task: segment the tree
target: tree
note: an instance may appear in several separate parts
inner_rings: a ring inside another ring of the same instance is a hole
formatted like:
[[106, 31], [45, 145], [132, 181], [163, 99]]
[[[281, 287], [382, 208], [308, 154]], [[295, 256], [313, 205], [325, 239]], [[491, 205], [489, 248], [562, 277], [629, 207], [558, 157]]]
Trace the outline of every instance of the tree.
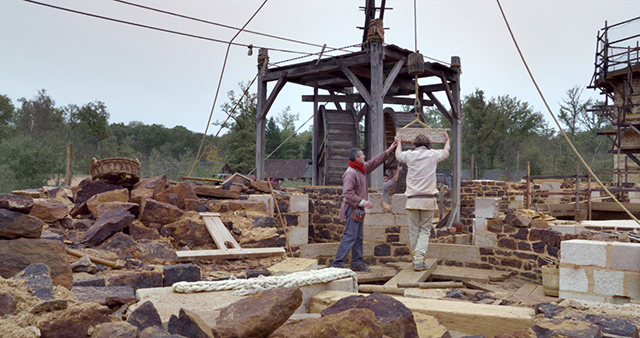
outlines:
[[47, 137], [52, 140], [59, 139], [64, 139], [65, 129], [65, 119], [63, 109], [56, 108], [53, 99], [47, 95], [46, 90], [42, 89], [38, 93], [31, 101], [24, 98], [19, 99], [21, 106], [16, 112], [14, 122], [19, 132], [23, 135], [37, 137]]
[[55, 174], [62, 175], [64, 171], [65, 148], [45, 140], [38, 139], [28, 136], [17, 135], [17, 136], [0, 141], [0, 156], [3, 160], [3, 171], [10, 171], [15, 179], [16, 182], [15, 187], [22, 189], [40, 188], [45, 185]]
[[[224, 140], [225, 159], [233, 170], [244, 173], [248, 173], [255, 168], [255, 155], [256, 147], [255, 142], [256, 136], [257, 96], [253, 93], [238, 98], [233, 90], [228, 92], [229, 102], [222, 104], [222, 110], [232, 118], [227, 125], [229, 131]], [[244, 93], [247, 89], [247, 84], [239, 83], [240, 88]], [[215, 123], [215, 125], [221, 125], [220, 121]]]
[[79, 108], [75, 105], [71, 105], [67, 106], [66, 110], [70, 127], [73, 135], [72, 140], [76, 145], [81, 144], [85, 147], [90, 144], [96, 147], [88, 151], [91, 153], [97, 153], [98, 157], [102, 157], [101, 150], [101, 142], [107, 139], [112, 135], [108, 121], [110, 116], [104, 103], [99, 101], [95, 101], [87, 104]]
[[566, 128], [568, 134], [574, 137], [580, 131], [585, 129], [596, 130], [600, 128], [604, 122], [603, 117], [588, 111], [588, 108], [594, 104], [591, 98], [585, 101], [581, 100], [581, 95], [584, 90], [577, 85], [565, 92], [566, 97], [560, 107], [558, 118]]
[[14, 117], [15, 112], [15, 108], [11, 100], [8, 96], [4, 95], [0, 95], [0, 139], [8, 137], [11, 133], [14, 128], [12, 121]]

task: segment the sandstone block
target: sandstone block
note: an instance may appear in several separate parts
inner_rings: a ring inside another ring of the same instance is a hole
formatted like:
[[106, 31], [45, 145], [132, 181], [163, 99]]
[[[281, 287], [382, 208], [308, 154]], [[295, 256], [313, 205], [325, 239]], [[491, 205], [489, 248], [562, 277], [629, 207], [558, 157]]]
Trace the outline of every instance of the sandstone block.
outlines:
[[0, 208], [24, 213], [29, 213], [34, 206], [34, 202], [33, 198], [11, 194], [0, 194]]
[[69, 214], [69, 210], [67, 206], [60, 202], [54, 200], [44, 199], [34, 199], [34, 205], [29, 214], [30, 215], [38, 218], [47, 223], [51, 223], [65, 218]]
[[19, 212], [4, 209], [0, 209], [0, 239], [32, 238], [39, 238], [41, 235], [45, 224], [41, 219]]
[[364, 220], [364, 226], [391, 226], [395, 225], [394, 219], [394, 215], [390, 214], [370, 214], [367, 209], [367, 214]]
[[407, 199], [406, 195], [402, 194], [398, 194], [396, 193], [391, 197], [392, 207], [392, 212], [395, 214], [405, 214], [406, 212], [406, 203]]
[[563, 291], [562, 288], [559, 292], [559, 297], [562, 298], [571, 300], [591, 302], [604, 303], [606, 302], [606, 298], [602, 296], [585, 293], [570, 291]]
[[[305, 320], [288, 323], [282, 326], [269, 337], [274, 338], [297, 338], [308, 337], [323, 338], [346, 337], [377, 338], [383, 338], [382, 329], [379, 322], [372, 311], [367, 309], [354, 309], [356, 308], [318, 318], [310, 318]], [[344, 323], [349, 323], [349, 325], [344, 325]]]
[[475, 263], [479, 261], [479, 252], [477, 247], [468, 245], [448, 244], [440, 244], [442, 252], [442, 258], [449, 259], [464, 262], [471, 262]]
[[309, 220], [310, 216], [309, 212], [302, 212], [304, 213], [300, 213], [298, 218], [299, 226], [304, 227], [308, 227], [309, 225]]
[[101, 181], [94, 181], [88, 178], [82, 181], [81, 181], [74, 195], [74, 203], [79, 204], [87, 201], [94, 195], [109, 191], [122, 189], [122, 187], [118, 185], [106, 183]]
[[97, 207], [102, 204], [108, 202], [129, 202], [129, 193], [128, 189], [119, 189], [100, 193], [93, 196], [87, 200], [87, 206], [93, 215], [97, 215]]
[[640, 272], [634, 272], [624, 271], [625, 277], [625, 296], [634, 299], [640, 299]]
[[140, 215], [139, 220], [143, 223], [148, 226], [152, 223], [157, 223], [163, 225], [178, 221], [184, 213], [182, 210], [177, 207], [170, 204], [156, 201], [152, 199], [142, 199], [140, 210]]
[[295, 213], [302, 212], [309, 212], [309, 196], [305, 194], [292, 194], [294, 195], [290, 195], [290, 201], [289, 212]]
[[640, 271], [640, 245], [634, 243], [610, 242], [610, 248], [607, 267], [611, 269], [633, 271]]
[[83, 241], [85, 243], [92, 246], [96, 246], [101, 244], [115, 234], [121, 231], [132, 223], [135, 218], [132, 214], [126, 211], [118, 209], [116, 209], [109, 212], [97, 221], [94, 224], [85, 234]]
[[582, 266], [595, 265], [593, 266], [606, 267], [607, 265], [607, 242], [580, 240], [561, 241], [561, 250], [562, 252], [561, 263], [568, 264], [574, 264]]
[[73, 279], [72, 271], [69, 266], [69, 261], [64, 244], [58, 241], [37, 239], [24, 239], [4, 240], [0, 240], [0, 275], [4, 278], [10, 278], [33, 263], [41, 263], [46, 264], [49, 268], [52, 281], [54, 285], [61, 285], [71, 290]]
[[270, 216], [274, 213], [275, 207], [273, 199], [274, 198], [270, 195], [249, 195], [248, 198], [249, 201], [261, 201], [265, 203], [267, 212]]
[[184, 210], [185, 206], [185, 199], [196, 199], [197, 195], [191, 187], [188, 182], [183, 182], [176, 185], [170, 187], [156, 194], [155, 199], [161, 202], [170, 203], [169, 197], [173, 194], [176, 194], [178, 198], [178, 207]]
[[475, 213], [476, 217], [487, 218], [497, 218], [500, 210], [499, 205], [501, 198], [475, 198]]
[[90, 338], [115, 338], [113, 337], [122, 338], [136, 338], [138, 334], [138, 329], [134, 326], [126, 322], [110, 322], [106, 323], [103, 323], [96, 325]]
[[367, 209], [367, 213], [375, 214], [384, 212], [382, 194], [380, 193], [369, 193], [369, 201], [373, 204], [373, 208], [369, 209]]
[[593, 272], [593, 280], [594, 284], [593, 289], [594, 293], [602, 295], [613, 296], [624, 296], [624, 272], [621, 271], [595, 270]]
[[477, 217], [473, 219], [473, 231], [474, 233], [478, 232], [482, 232], [487, 230], [487, 218]]
[[589, 280], [586, 271], [583, 269], [576, 269], [564, 267], [560, 266], [559, 285], [559, 291], [567, 291], [588, 292], [589, 288]]
[[408, 226], [407, 214], [394, 214], [395, 218], [395, 225], [398, 226]]
[[315, 244], [308, 244], [301, 247], [301, 257], [304, 258], [311, 259], [315, 259], [319, 257], [319, 249], [317, 245]]
[[268, 268], [267, 269], [271, 275], [276, 276], [289, 274], [295, 272], [315, 270], [317, 269], [318, 265], [317, 259], [295, 258], [288, 258], [283, 261], [276, 264]]
[[299, 245], [308, 244], [308, 228], [304, 227], [290, 227], [288, 230], [289, 240], [289, 244], [295, 246]]
[[[386, 236], [385, 229], [388, 227], [382, 226], [366, 226], [364, 229], [364, 241], [369, 242], [385, 242], [386, 240]], [[368, 215], [368, 217], [372, 217], [372, 215]]]
[[494, 247], [496, 246], [497, 238], [495, 234], [494, 233], [483, 231], [485, 232], [479, 232], [474, 234], [474, 245], [478, 247]]

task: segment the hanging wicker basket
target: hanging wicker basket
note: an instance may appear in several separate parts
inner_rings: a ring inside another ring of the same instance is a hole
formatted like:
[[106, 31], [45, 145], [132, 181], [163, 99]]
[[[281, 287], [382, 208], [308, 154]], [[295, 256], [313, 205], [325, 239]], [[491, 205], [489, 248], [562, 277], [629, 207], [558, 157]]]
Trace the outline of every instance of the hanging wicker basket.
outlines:
[[125, 186], [132, 186], [139, 181], [141, 165], [137, 158], [134, 160], [126, 158], [109, 158], [101, 160], [93, 158], [91, 163], [90, 172], [92, 179]]

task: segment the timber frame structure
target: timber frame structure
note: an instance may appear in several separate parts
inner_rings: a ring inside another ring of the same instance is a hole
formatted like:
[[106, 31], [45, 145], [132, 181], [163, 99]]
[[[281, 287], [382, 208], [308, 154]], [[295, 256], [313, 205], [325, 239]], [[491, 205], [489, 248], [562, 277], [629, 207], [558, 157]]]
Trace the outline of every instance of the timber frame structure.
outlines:
[[[264, 179], [265, 141], [265, 130], [268, 113], [278, 94], [288, 82], [313, 88], [313, 96], [303, 96], [303, 102], [313, 102], [314, 119], [313, 128], [313, 185], [318, 185], [318, 168], [322, 142], [319, 138], [320, 128], [319, 103], [331, 103], [335, 105], [337, 112], [354, 115], [356, 127], [364, 116], [365, 120], [365, 154], [369, 159], [383, 151], [390, 145], [384, 127], [384, 104], [414, 105], [416, 86], [413, 76], [408, 73], [407, 64], [408, 58], [412, 51], [393, 45], [384, 44], [383, 38], [372, 38], [366, 30], [377, 9], [382, 19], [384, 11], [384, 0], [381, 8], [376, 8], [373, 0], [367, 0], [365, 10], [365, 32], [362, 50], [338, 56], [322, 58], [312, 61], [273, 68], [268, 68], [268, 49], [260, 49], [258, 57], [256, 148], [256, 175], [258, 180]], [[447, 226], [451, 226], [460, 216], [461, 152], [461, 142], [460, 57], [452, 56], [450, 65], [437, 62], [425, 62], [425, 70], [418, 78], [431, 80], [429, 84], [419, 85], [419, 98], [424, 106], [435, 106], [452, 125], [453, 176], [451, 217], [447, 217]], [[383, 176], [383, 168], [378, 168], [369, 174], [370, 188], [382, 188]], [[363, 102], [365, 107], [358, 112], [342, 107], [342, 102], [351, 107], [357, 102]], [[444, 92], [450, 108], [448, 110], [434, 94], [438, 92]], [[269, 94], [267, 88], [268, 82], [276, 82]], [[329, 95], [320, 95], [319, 90], [326, 90]], [[353, 94], [354, 86], [358, 93]]]

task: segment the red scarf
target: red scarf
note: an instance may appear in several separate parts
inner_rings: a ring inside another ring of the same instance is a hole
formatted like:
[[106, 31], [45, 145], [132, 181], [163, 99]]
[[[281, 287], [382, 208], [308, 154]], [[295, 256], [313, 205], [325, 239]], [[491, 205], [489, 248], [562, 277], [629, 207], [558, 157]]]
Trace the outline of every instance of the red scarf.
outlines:
[[348, 163], [351, 168], [357, 169], [361, 171], [366, 175], [366, 169], [365, 165], [359, 162], [349, 160]]

